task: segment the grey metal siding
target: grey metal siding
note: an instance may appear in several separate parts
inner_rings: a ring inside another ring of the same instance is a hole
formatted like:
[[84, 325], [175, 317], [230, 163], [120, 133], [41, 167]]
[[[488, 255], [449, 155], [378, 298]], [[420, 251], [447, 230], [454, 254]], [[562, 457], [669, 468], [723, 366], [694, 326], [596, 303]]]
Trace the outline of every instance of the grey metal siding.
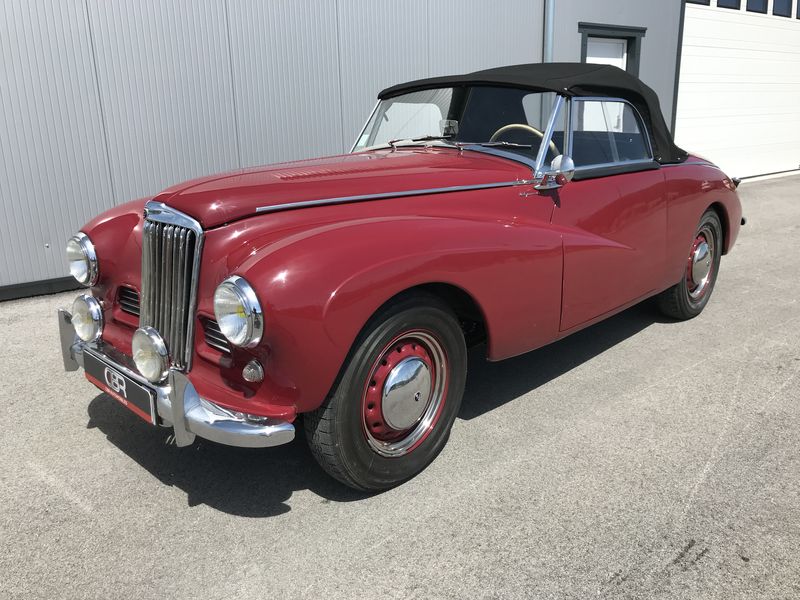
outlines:
[[505, 64], [540, 61], [542, 0], [505, 0], [502, 4], [485, 0], [146, 0], [4, 0], [0, 5], [0, 241], [0, 286], [60, 277], [67, 273], [62, 250], [67, 237], [100, 212], [130, 199], [152, 195], [172, 183], [222, 170], [347, 151], [382, 88], [405, 79], [466, 71]]

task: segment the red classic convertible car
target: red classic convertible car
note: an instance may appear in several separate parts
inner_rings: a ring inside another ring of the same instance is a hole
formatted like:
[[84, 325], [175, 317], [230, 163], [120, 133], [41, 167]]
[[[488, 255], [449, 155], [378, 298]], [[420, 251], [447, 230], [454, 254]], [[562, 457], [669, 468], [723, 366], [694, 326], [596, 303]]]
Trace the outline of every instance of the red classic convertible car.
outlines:
[[442, 450], [459, 409], [465, 383], [468, 345], [485, 342], [489, 360], [500, 360], [541, 347], [654, 295], [668, 316], [684, 320], [698, 315], [709, 301], [723, 255], [731, 249], [743, 220], [735, 182], [711, 163], [675, 147], [654, 92], [635, 77], [610, 66], [560, 63], [510, 66], [463, 75], [414, 81], [385, 89], [350, 154], [234, 171], [173, 186], [151, 199], [129, 202], [98, 216], [67, 242], [71, 274], [89, 289], [58, 315], [65, 369], [83, 368], [88, 379], [150, 424], [173, 428], [177, 446], [192, 444], [196, 436], [234, 446], [263, 447], [289, 442], [300, 422], [315, 456], [328, 473], [354, 489], [388, 489], [420, 472]]

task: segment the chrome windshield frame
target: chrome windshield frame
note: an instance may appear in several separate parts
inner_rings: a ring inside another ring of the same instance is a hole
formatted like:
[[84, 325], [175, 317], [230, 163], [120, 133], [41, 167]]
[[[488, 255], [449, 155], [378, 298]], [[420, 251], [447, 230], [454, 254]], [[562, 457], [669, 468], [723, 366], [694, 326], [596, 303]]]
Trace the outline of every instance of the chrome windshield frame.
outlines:
[[378, 100], [375, 104], [373, 108], [356, 138], [349, 152], [350, 153], [355, 152], [357, 146], [360, 140], [363, 136], [365, 132], [367, 127], [372, 120], [382, 101]]

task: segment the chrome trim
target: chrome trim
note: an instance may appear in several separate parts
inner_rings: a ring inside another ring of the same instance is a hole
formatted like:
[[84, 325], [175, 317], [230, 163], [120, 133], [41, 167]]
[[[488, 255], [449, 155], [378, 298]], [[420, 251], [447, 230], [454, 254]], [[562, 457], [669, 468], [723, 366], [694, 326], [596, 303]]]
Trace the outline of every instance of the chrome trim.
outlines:
[[183, 446], [191, 444], [197, 436], [219, 443], [232, 446], [256, 448], [275, 446], [290, 442], [295, 438], [295, 428], [293, 424], [282, 420], [228, 410], [200, 396], [185, 374], [171, 368], [166, 385], [153, 385], [136, 371], [130, 358], [112, 347], [99, 342], [85, 343], [76, 338], [74, 330], [71, 325], [69, 312], [61, 309], [58, 313], [62, 353], [65, 370], [74, 370], [83, 365], [83, 356], [85, 352], [110, 365], [137, 383], [155, 392], [157, 410], [161, 425], [174, 428], [176, 445]]
[[469, 191], [526, 185], [531, 182], [521, 180], [481, 184], [401, 191], [319, 199], [269, 206], [260, 207], [255, 210], [256, 214], [269, 213], [286, 210], [329, 205], [404, 197], [439, 194], [465, 191]]
[[463, 151], [472, 151], [507, 159], [520, 163], [528, 167], [533, 171], [536, 165], [535, 159], [525, 155], [493, 147], [482, 146], [478, 144], [464, 144], [457, 147]]
[[544, 164], [555, 127], [556, 122], [564, 103], [564, 97], [557, 94], [555, 104], [551, 111], [547, 127], [544, 133], [537, 157], [535, 170], [536, 174], [535, 178], [538, 178], [540, 172], [542, 172]]
[[169, 359], [169, 354], [163, 338], [154, 327], [145, 326], [137, 329], [134, 333], [132, 342], [133, 360], [136, 365], [138, 371], [144, 375], [136, 362], [136, 352], [134, 349], [136, 345], [136, 338], [144, 336], [160, 358], [160, 372], [157, 379], [151, 379], [146, 376], [144, 377], [153, 383], [158, 383], [164, 381], [168, 375]]
[[[204, 235], [200, 223], [191, 217], [160, 202], [150, 201], [145, 204], [142, 238], [142, 275], [140, 295], [140, 325], [154, 327], [166, 341], [173, 365], [176, 369], [189, 371], [192, 365], [198, 285]], [[189, 252], [193, 252], [191, 265], [188, 264]], [[188, 285], [188, 301], [184, 299]], [[193, 240], [188, 232], [194, 234]], [[187, 280], [185, 270], [189, 271]]]
[[231, 354], [231, 348], [230, 344], [220, 330], [218, 324], [215, 320], [208, 318], [204, 318], [202, 321], [203, 330], [206, 344], [226, 354]]
[[217, 290], [224, 286], [233, 288], [236, 294], [240, 299], [247, 318], [248, 328], [246, 340], [242, 344], [238, 344], [229, 338], [222, 332], [220, 324], [222, 320], [217, 312], [216, 305], [216, 291], [215, 289], [214, 309], [217, 323], [221, 332], [231, 344], [241, 347], [248, 348], [255, 347], [260, 342], [263, 335], [264, 327], [264, 323], [263, 312], [255, 291], [243, 276], [233, 275], [224, 280], [217, 286]]
[[652, 158], [645, 159], [640, 159], [625, 161], [612, 162], [581, 166], [574, 169], [576, 172], [622, 166], [626, 166], [642, 164], [660, 164]]
[[382, 101], [378, 100], [369, 115], [356, 139], [349, 152], [352, 153], [354, 152], [359, 140], [360, 140], [366, 130], [366, 129], [376, 112], [381, 102]]
[[78, 370], [80, 365], [73, 352], [73, 348], [81, 342], [76, 333], [74, 328], [71, 323], [71, 316], [70, 312], [64, 309], [58, 309], [59, 336], [64, 370], [68, 372]]
[[99, 265], [95, 248], [88, 235], [80, 230], [67, 241], [75, 240], [78, 244], [86, 258], [88, 265], [88, 281], [83, 282], [75, 278], [80, 284], [89, 287], [93, 286], [99, 281]]
[[719, 167], [712, 163], [707, 161], [685, 161], [678, 163], [668, 163], [660, 165], [663, 167], [692, 166], [690, 165], [699, 166], [708, 166], [716, 169], [722, 171]]

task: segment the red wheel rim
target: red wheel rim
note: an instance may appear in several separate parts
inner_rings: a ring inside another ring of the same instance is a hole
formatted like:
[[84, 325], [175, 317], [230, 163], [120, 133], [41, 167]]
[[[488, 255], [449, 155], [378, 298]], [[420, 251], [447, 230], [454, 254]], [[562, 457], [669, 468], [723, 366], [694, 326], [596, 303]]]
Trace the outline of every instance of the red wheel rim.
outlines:
[[371, 366], [362, 397], [362, 426], [366, 437], [372, 449], [382, 456], [393, 457], [405, 455], [417, 448], [429, 435], [438, 421], [444, 406], [447, 388], [447, 368], [446, 355], [442, 346], [431, 333], [420, 330], [413, 330], [398, 335], [382, 349]]

